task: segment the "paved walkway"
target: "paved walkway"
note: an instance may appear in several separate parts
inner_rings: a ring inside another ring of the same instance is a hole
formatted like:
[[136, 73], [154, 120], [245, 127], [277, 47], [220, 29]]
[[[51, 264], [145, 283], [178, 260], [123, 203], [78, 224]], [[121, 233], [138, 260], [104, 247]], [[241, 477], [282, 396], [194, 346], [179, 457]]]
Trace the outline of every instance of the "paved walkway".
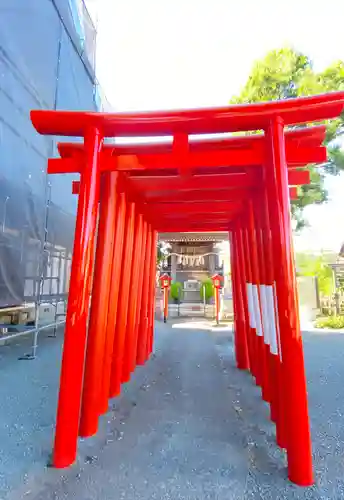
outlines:
[[0, 500], [56, 500], [74, 498], [82, 500], [153, 499], [224, 499], [344, 499], [344, 402], [343, 365], [344, 335], [313, 333], [305, 336], [317, 485], [308, 489], [301, 489], [287, 482], [285, 458], [274, 442], [274, 427], [267, 419], [268, 411], [249, 375], [238, 371], [234, 366], [231, 336], [227, 329], [207, 329], [204, 325], [176, 323], [175, 328], [159, 323], [155, 357], [144, 367], [139, 369], [121, 397], [113, 401], [111, 412], [102, 420], [98, 437], [80, 442], [78, 463], [68, 470], [60, 471], [44, 467], [50, 450], [55, 412], [61, 341], [42, 337], [38, 359], [34, 361], [17, 361], [16, 357], [26, 351], [25, 341], [15, 346], [0, 348], [1, 385], [0, 390]]

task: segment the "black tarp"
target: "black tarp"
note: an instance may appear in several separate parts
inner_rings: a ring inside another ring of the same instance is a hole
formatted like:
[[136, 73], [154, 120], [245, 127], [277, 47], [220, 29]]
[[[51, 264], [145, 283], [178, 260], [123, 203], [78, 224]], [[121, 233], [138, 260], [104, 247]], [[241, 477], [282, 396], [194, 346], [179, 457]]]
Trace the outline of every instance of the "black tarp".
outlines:
[[56, 138], [42, 137], [32, 127], [29, 115], [31, 109], [95, 109], [92, 67], [87, 61], [87, 55], [80, 44], [70, 4], [78, 0], [1, 0], [0, 19], [0, 307], [22, 304], [24, 300], [36, 300], [39, 282], [43, 295], [65, 295], [68, 288], [68, 275], [72, 250], [77, 199], [71, 192], [71, 182], [77, 177], [69, 175], [48, 176], [46, 172], [47, 158], [56, 154]]

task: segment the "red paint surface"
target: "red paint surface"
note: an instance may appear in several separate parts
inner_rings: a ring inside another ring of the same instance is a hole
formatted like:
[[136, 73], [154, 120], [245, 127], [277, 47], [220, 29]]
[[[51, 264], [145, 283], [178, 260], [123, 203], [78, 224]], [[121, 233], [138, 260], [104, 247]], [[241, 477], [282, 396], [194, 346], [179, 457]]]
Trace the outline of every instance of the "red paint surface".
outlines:
[[81, 177], [82, 184], [79, 196], [70, 284], [62, 362], [54, 448], [53, 453], [53, 463], [55, 467], [61, 468], [71, 465], [76, 458], [82, 390], [87, 325], [93, 268], [95, 236], [98, 212], [98, 205], [100, 184], [99, 157], [102, 144], [102, 134], [95, 128], [91, 128], [86, 131], [85, 138], [86, 168]]
[[97, 245], [92, 293], [92, 298], [89, 323], [83, 386], [83, 396], [79, 435], [85, 437], [92, 436], [97, 432], [98, 426], [99, 407], [105, 344], [111, 281], [114, 239], [115, 232], [113, 231], [116, 221], [117, 179], [117, 172], [102, 174], [100, 213], [98, 226]]

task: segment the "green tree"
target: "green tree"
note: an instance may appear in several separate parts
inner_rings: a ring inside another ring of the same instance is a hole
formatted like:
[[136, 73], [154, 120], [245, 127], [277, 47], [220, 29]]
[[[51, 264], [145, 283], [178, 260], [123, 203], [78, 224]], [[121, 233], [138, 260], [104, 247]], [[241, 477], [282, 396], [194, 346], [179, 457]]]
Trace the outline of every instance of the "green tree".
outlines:
[[209, 278], [203, 281], [201, 285], [200, 292], [201, 300], [205, 300], [207, 303], [214, 295], [214, 289], [212, 280]]
[[[315, 72], [312, 62], [306, 55], [289, 48], [283, 48], [278, 50], [272, 50], [261, 60], [254, 63], [251, 73], [246, 84], [239, 95], [233, 98], [231, 102], [236, 104], [243, 103], [250, 103], [284, 99], [310, 95], [333, 91], [344, 90], [344, 61], [335, 62], [322, 72]], [[327, 133], [325, 143], [328, 147], [328, 162], [320, 167], [309, 166], [311, 173], [311, 185], [300, 187], [298, 199], [292, 201], [292, 213], [297, 222], [297, 229], [301, 229], [305, 224], [303, 216], [303, 209], [308, 205], [314, 203], [321, 203], [327, 200], [327, 193], [324, 187], [324, 179], [326, 174], [337, 175], [344, 167], [344, 155], [340, 145], [344, 130], [344, 115], [339, 119], [327, 121]]]
[[164, 242], [158, 241], [157, 244], [157, 268], [160, 269], [163, 261], [167, 258], [170, 252], [170, 247]]
[[315, 255], [304, 253], [296, 253], [296, 265], [298, 274], [302, 276], [312, 276], [317, 277], [319, 289], [320, 293], [324, 296], [330, 296], [332, 292], [333, 286], [333, 275], [332, 270], [327, 261], [324, 255]]
[[173, 282], [171, 283], [170, 292], [170, 296], [174, 301], [178, 301], [181, 300], [182, 296], [182, 283], [178, 282]]
[[165, 254], [163, 250], [163, 243], [158, 241], [157, 246], [157, 263], [158, 267], [159, 267], [161, 263], [164, 259], [165, 258]]

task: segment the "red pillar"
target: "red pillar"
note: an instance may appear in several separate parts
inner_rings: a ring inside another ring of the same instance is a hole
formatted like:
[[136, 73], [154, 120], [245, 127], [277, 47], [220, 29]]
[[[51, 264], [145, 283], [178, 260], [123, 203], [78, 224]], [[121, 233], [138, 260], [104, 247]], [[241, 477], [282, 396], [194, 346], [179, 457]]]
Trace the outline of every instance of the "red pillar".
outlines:
[[234, 313], [235, 331], [235, 349], [237, 368], [244, 370], [249, 369], [248, 345], [246, 335], [245, 315], [243, 303], [243, 298], [240, 279], [240, 267], [238, 254], [236, 244], [236, 231], [229, 232], [231, 264], [232, 288], [232, 292]]
[[152, 245], [153, 233], [150, 223], [147, 228], [146, 241], [146, 251], [144, 267], [144, 271], [142, 293], [142, 299], [140, 315], [140, 320], [138, 333], [137, 356], [137, 364], [141, 365], [145, 363], [146, 359], [147, 346], [148, 324], [148, 307], [149, 287]]
[[124, 356], [126, 331], [127, 325], [127, 318], [130, 296], [129, 297], [130, 288], [131, 272], [133, 253], [134, 234], [135, 222], [135, 203], [131, 202], [128, 205], [125, 232], [125, 240], [123, 252], [121, 277], [120, 284], [120, 292], [116, 322], [116, 328], [114, 341], [113, 356], [110, 385], [110, 396], [111, 398], [119, 394], [120, 390]]
[[254, 209], [252, 200], [248, 200], [248, 237], [250, 253], [251, 268], [252, 300], [253, 314], [255, 319], [257, 338], [257, 343], [259, 366], [259, 372], [261, 376], [262, 398], [269, 403], [270, 399], [269, 387], [268, 366], [266, 356], [264, 341], [264, 331], [262, 319], [262, 304], [260, 292], [261, 277], [260, 275], [261, 269], [259, 263], [258, 253], [257, 230], [254, 214]]
[[220, 291], [218, 287], [214, 287], [214, 291], [215, 307], [215, 320], [218, 325], [219, 323], [220, 303]]
[[276, 290], [280, 330], [282, 357], [283, 383], [283, 392], [285, 396], [285, 407], [287, 427], [287, 448], [289, 479], [299, 485], [307, 486], [313, 484], [312, 458], [305, 373], [302, 342], [298, 312], [297, 291], [292, 240], [287, 166], [285, 156], [284, 127], [283, 121], [279, 117], [272, 120], [266, 132], [267, 151], [269, 160], [266, 170], [269, 191], [268, 191], [275, 266]]
[[142, 245], [140, 265], [139, 271], [138, 286], [138, 300], [136, 312], [135, 326], [134, 337], [134, 341], [133, 354], [131, 362], [131, 371], [133, 371], [136, 367], [138, 348], [138, 340], [140, 324], [141, 312], [143, 305], [143, 292], [144, 274], [145, 264], [147, 252], [147, 244], [148, 225], [145, 220], [143, 224], [142, 239]]
[[250, 242], [248, 229], [246, 224], [242, 231], [244, 248], [245, 262], [246, 288], [248, 303], [249, 318], [250, 322], [251, 338], [253, 349], [252, 348], [254, 359], [254, 376], [256, 380], [256, 384], [260, 386], [262, 385], [262, 369], [260, 359], [260, 352], [257, 332], [256, 317], [254, 307], [254, 300], [252, 286], [253, 279], [252, 276], [252, 268]]
[[271, 262], [266, 260], [267, 250], [264, 246], [263, 235], [263, 229], [262, 212], [261, 208], [263, 203], [263, 197], [259, 195], [255, 200], [253, 214], [255, 222], [255, 236], [257, 255], [259, 281], [258, 288], [260, 303], [260, 309], [263, 332], [263, 344], [266, 367], [266, 382], [268, 393], [266, 400], [270, 402], [271, 408], [271, 413], [275, 402], [272, 396], [272, 392], [271, 388], [274, 382], [271, 370], [270, 355], [270, 328], [269, 317], [267, 308], [266, 287], [267, 278], [266, 277], [266, 266], [271, 264]]
[[138, 296], [139, 290], [138, 285], [141, 262], [142, 248], [143, 215], [137, 212], [136, 217], [134, 243], [132, 260], [130, 284], [129, 297], [129, 303], [125, 341], [125, 348], [123, 360], [122, 382], [128, 382], [130, 378], [135, 340], [134, 338], [135, 332], [136, 312], [138, 303]]
[[168, 314], [168, 309], [169, 291], [169, 287], [164, 287], [163, 290], [163, 320], [165, 324], [167, 322]]
[[254, 377], [256, 373], [256, 361], [255, 344], [253, 336], [255, 334], [251, 327], [248, 307], [247, 284], [247, 273], [246, 260], [244, 254], [245, 250], [244, 248], [243, 231], [238, 221], [235, 225], [235, 239], [238, 258], [239, 268], [238, 279], [240, 279], [240, 288], [241, 290], [243, 307], [245, 319], [246, 337], [247, 337], [249, 361], [250, 371]]
[[67, 313], [66, 320], [60, 387], [58, 403], [55, 441], [53, 453], [53, 466], [60, 468], [67, 467], [73, 463], [76, 458], [84, 364], [87, 322], [88, 318], [93, 269], [94, 249], [98, 210], [100, 180], [99, 157], [103, 140], [102, 135], [98, 129], [91, 127], [85, 131], [85, 164], [81, 177], [76, 224]]
[[234, 236], [230, 231], [229, 234], [230, 255], [231, 271], [231, 277], [232, 299], [233, 306], [234, 326], [234, 335], [235, 355], [236, 363], [238, 368], [240, 368], [240, 357], [241, 353], [240, 346], [241, 321], [239, 304], [238, 291], [236, 280], [235, 258], [234, 253]]
[[279, 321], [275, 303], [275, 286], [274, 277], [275, 273], [271, 234], [269, 211], [266, 190], [262, 192], [261, 205], [261, 211], [260, 211], [262, 226], [262, 245], [264, 249], [265, 265], [265, 285], [264, 289], [265, 295], [265, 310], [264, 315], [268, 324], [269, 336], [269, 344], [268, 349], [270, 362], [271, 384], [270, 382], [271, 394], [271, 418], [276, 424], [276, 440], [278, 445], [282, 448], [286, 448], [286, 436], [285, 413], [283, 409], [284, 401], [284, 394], [281, 376], [282, 372], [282, 367], [280, 353], [279, 328]]
[[98, 227], [97, 244], [92, 292], [92, 298], [90, 314], [85, 367], [82, 405], [79, 435], [85, 437], [92, 436], [97, 432], [98, 424], [100, 388], [102, 383], [102, 371], [106, 332], [113, 252], [115, 227], [117, 184], [118, 172], [107, 172], [102, 174], [101, 185], [100, 210]]
[[101, 392], [99, 404], [99, 409], [100, 413], [105, 413], [108, 409], [108, 404], [110, 388], [111, 371], [114, 346], [114, 339], [115, 335], [119, 296], [121, 292], [120, 287], [125, 231], [127, 203], [125, 194], [122, 191], [118, 196], [115, 229], [115, 237], [113, 249], [110, 290], [110, 295], [108, 305], [108, 311], [106, 329], [106, 337], [104, 351], [104, 355], [102, 367], [102, 377]]
[[148, 358], [153, 351], [154, 331], [154, 321], [155, 307], [156, 285], [157, 263], [157, 232], [152, 228], [151, 258], [149, 288], [148, 315], [148, 325], [147, 348], [146, 357]]

